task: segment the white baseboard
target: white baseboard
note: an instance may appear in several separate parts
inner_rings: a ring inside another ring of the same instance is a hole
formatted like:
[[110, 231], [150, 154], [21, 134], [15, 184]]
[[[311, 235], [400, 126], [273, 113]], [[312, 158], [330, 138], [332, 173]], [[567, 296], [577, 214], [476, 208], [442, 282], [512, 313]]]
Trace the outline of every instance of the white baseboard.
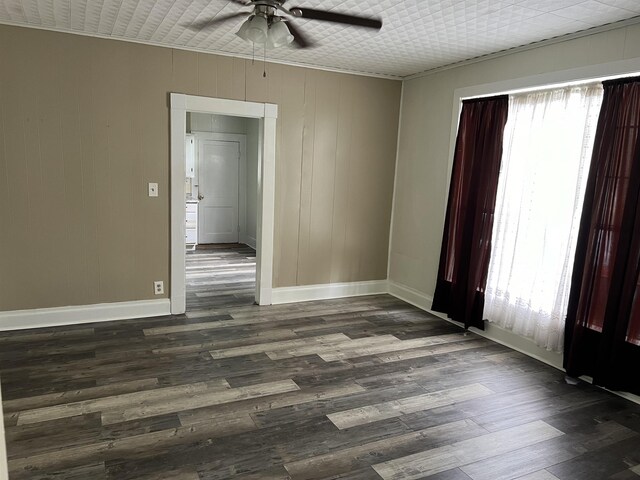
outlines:
[[170, 315], [170, 300], [164, 299], [134, 301], [48, 308], [27, 310], [8, 311], [0, 312], [0, 331], [47, 327], [117, 320]]
[[470, 330], [484, 337], [513, 349], [564, 372], [563, 363], [563, 354], [556, 352], [547, 350], [537, 345], [533, 340], [514, 333], [490, 322], [485, 322], [485, 330], [483, 331], [471, 327]]
[[244, 243], [249, 246], [255, 250], [256, 250], [257, 247], [255, 246], [257, 245], [256, 238], [248, 236], [247, 236], [243, 239], [243, 243]]
[[[601, 388], [621, 397], [640, 405], [640, 396], [635, 395], [631, 393], [611, 390], [603, 387], [598, 386], [596, 387]], [[593, 384], [593, 378], [586, 375], [584, 375], [578, 378], [588, 383]]]
[[272, 304], [278, 304], [299, 302], [328, 299], [377, 294], [384, 294], [388, 292], [387, 280], [376, 280], [372, 281], [353, 282], [326, 284], [303, 286], [274, 288], [272, 291]]
[[8, 480], [8, 469], [5, 436], [4, 421], [4, 417], [2, 409], [2, 405], [1, 390], [0, 393], [0, 480]]
[[389, 280], [388, 285], [388, 293], [396, 297], [421, 309], [440, 317], [442, 315], [431, 311], [432, 297], [412, 288], [402, 284]]
[[[563, 371], [562, 363], [563, 355], [556, 352], [549, 351], [536, 345], [532, 340], [504, 329], [490, 322], [486, 322], [484, 331], [471, 327], [469, 330], [481, 336], [501, 344]], [[404, 301], [458, 326], [462, 326], [461, 324], [450, 319], [443, 313], [432, 311], [431, 306], [433, 301], [432, 297], [407, 286], [393, 281], [389, 281], [389, 293]]]

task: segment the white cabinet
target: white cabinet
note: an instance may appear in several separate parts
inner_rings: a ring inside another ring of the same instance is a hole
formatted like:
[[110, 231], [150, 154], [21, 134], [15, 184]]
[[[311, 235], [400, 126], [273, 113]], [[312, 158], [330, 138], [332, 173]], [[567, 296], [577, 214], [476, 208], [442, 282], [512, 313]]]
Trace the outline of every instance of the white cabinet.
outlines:
[[186, 244], [195, 246], [197, 243], [197, 233], [195, 229], [188, 229], [187, 228], [185, 237], [186, 241]]
[[198, 227], [197, 223], [198, 215], [198, 203], [191, 202], [186, 204], [185, 227], [185, 243], [189, 245], [193, 245], [194, 250], [197, 243], [197, 231]]
[[186, 165], [186, 178], [195, 178], [195, 162], [196, 154], [195, 143], [195, 139], [194, 135], [186, 134], [186, 149], [185, 153]]

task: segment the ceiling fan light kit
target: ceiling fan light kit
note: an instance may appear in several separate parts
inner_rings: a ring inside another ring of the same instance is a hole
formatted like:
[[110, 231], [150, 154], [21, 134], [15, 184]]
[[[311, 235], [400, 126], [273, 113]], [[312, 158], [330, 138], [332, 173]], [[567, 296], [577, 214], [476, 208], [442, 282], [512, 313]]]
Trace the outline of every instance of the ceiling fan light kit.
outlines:
[[293, 19], [298, 18], [321, 21], [368, 28], [378, 30], [382, 27], [382, 21], [378, 19], [309, 8], [298, 7], [284, 8], [285, 0], [230, 0], [231, 3], [253, 8], [253, 12], [240, 12], [218, 16], [193, 23], [189, 27], [195, 30], [202, 30], [239, 17], [248, 16], [236, 33], [240, 38], [268, 48], [276, 48], [293, 43], [300, 48], [312, 47], [312, 43], [300, 31], [294, 24]]
[[293, 42], [294, 38], [287, 26], [285, 21], [280, 20], [274, 22], [270, 25], [269, 30], [267, 37], [267, 48], [276, 48], [287, 45]]
[[253, 42], [255, 44], [264, 45], [268, 48], [277, 48], [291, 43], [294, 39], [286, 25], [279, 17], [275, 17], [268, 19], [261, 15], [251, 15], [241, 26], [236, 34], [242, 39]]
[[258, 44], [264, 44], [267, 40], [269, 29], [268, 22], [266, 18], [262, 16], [252, 15], [243, 23], [237, 33], [238, 36], [243, 39]]

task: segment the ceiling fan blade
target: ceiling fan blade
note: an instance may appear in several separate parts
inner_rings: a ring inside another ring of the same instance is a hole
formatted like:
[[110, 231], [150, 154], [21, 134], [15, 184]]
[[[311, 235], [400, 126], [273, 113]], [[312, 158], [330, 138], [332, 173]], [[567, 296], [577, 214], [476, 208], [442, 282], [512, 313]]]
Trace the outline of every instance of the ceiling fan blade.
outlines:
[[382, 22], [380, 19], [344, 14], [321, 10], [303, 7], [294, 7], [289, 9], [291, 13], [295, 16], [303, 18], [352, 25], [376, 29], [380, 29], [382, 26]]
[[247, 16], [251, 13], [245, 12], [238, 12], [232, 14], [222, 15], [211, 18], [204, 20], [194, 22], [185, 26], [190, 29], [199, 31], [208, 28], [212, 27], [232, 19], [244, 16]]
[[233, 3], [244, 6], [248, 6], [252, 3], [250, 1], [236, 0], [228, 0], [232, 3]]
[[310, 41], [306, 36], [302, 34], [300, 30], [289, 21], [285, 22], [291, 34], [294, 38], [294, 41], [298, 47], [303, 48], [308, 48], [313, 46], [313, 42]]

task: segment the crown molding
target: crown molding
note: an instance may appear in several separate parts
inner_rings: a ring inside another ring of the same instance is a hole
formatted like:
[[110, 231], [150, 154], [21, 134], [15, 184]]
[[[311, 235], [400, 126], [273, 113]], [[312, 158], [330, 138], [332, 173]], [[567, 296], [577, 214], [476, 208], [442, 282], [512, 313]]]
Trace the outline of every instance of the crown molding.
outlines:
[[457, 68], [509, 55], [527, 51], [580, 38], [586, 37], [609, 31], [627, 27], [640, 23], [640, 15], [632, 18], [568, 34], [559, 36], [504, 50], [480, 56], [454, 63], [437, 67], [403, 77], [402, 80], [411, 80], [426, 77], [440, 72]]
[[[61, 33], [106, 40], [112, 40], [124, 42], [184, 51], [250, 60], [254, 59], [251, 55], [214, 50], [194, 47], [173, 45], [157, 42], [117, 37], [102, 34], [88, 33], [74, 30], [13, 22], [0, 21], [0, 25]], [[276, 59], [270, 59], [265, 63], [284, 65], [336, 73], [375, 78], [400, 81], [404, 78], [400, 75], [383, 74], [372, 72], [366, 72], [315, 65], [302, 62], [294, 62]]]

